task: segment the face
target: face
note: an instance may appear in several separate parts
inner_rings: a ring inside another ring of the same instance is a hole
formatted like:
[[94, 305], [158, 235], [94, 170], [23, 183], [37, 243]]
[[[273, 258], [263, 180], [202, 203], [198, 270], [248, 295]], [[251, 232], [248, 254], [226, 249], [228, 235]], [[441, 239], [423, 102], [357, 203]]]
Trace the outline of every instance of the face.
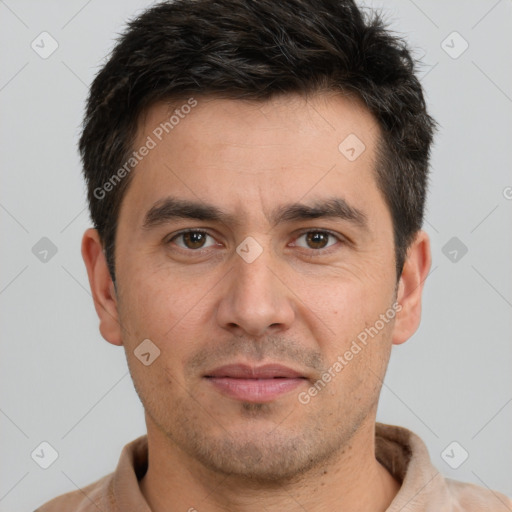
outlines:
[[[375, 178], [375, 150], [379, 129], [374, 119], [356, 100], [336, 95], [318, 95], [308, 99], [288, 94], [263, 103], [197, 98], [197, 105], [166, 134], [154, 131], [173, 114], [165, 104], [152, 106], [141, 123], [136, 149], [153, 139], [154, 146], [136, 167], [121, 207], [116, 242], [116, 270], [117, 286], [112, 313], [102, 319], [102, 333], [110, 342], [124, 345], [134, 384], [147, 413], [148, 429], [158, 429], [188, 457], [215, 471], [265, 480], [291, 478], [347, 450], [355, 433], [374, 422], [379, 392], [400, 317], [404, 286], [396, 281], [392, 219]], [[136, 355], [143, 351], [146, 365]]]

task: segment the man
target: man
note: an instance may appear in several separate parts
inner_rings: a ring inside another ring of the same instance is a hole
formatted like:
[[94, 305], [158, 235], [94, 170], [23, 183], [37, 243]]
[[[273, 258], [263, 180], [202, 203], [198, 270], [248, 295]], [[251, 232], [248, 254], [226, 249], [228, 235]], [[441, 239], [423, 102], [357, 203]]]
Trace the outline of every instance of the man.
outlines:
[[405, 44], [387, 32], [378, 17], [365, 18], [351, 0], [180, 0], [157, 5], [132, 22], [92, 86], [80, 145], [94, 228], [85, 232], [82, 249], [103, 338], [124, 347], [133, 381], [146, 412], [147, 434], [124, 447], [116, 472], [81, 490], [59, 497], [38, 511], [292, 511], [471, 511], [512, 509], [512, 501], [497, 492], [445, 479], [433, 468], [422, 440], [404, 428], [376, 424], [377, 404], [392, 345], [405, 342], [419, 326], [422, 288], [430, 267], [429, 240], [422, 227], [430, 148], [434, 127]]

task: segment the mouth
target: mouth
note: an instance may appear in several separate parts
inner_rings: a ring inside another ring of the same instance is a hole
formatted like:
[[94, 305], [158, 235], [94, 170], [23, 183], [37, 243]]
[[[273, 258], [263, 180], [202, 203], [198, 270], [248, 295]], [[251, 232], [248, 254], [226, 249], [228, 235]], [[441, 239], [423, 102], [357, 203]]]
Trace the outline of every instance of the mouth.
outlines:
[[231, 398], [247, 402], [260, 403], [270, 402], [295, 389], [307, 380], [306, 376], [290, 368], [277, 364], [268, 364], [259, 367], [241, 364], [232, 364], [217, 368], [209, 372], [204, 377], [217, 391]]

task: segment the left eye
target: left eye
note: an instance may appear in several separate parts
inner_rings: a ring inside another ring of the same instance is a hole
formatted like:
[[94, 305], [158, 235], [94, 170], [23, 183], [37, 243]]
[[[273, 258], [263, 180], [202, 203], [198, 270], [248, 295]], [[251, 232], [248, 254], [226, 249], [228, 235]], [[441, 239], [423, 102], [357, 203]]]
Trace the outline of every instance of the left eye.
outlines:
[[[186, 249], [200, 249], [210, 247], [216, 243], [213, 237], [212, 237], [207, 233], [203, 231], [189, 231], [180, 233], [168, 241], [174, 242], [180, 247]], [[211, 243], [208, 245], [206, 245], [207, 238], [211, 239]], [[178, 243], [179, 240], [182, 243]]]
[[[332, 234], [328, 232], [322, 231], [310, 231], [305, 233], [304, 233], [297, 238], [294, 245], [311, 249], [323, 249], [334, 244], [339, 240]], [[304, 240], [304, 243], [299, 243], [299, 240]], [[330, 243], [329, 238], [331, 238], [331, 242]]]

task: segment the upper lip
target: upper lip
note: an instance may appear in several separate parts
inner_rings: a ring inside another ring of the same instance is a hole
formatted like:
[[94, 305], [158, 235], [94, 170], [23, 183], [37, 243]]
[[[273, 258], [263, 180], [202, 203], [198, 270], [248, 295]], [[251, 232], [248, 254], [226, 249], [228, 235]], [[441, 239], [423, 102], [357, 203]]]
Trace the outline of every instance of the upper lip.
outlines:
[[260, 366], [253, 366], [245, 364], [229, 364], [214, 369], [206, 374], [205, 377], [227, 378], [252, 379], [289, 378], [306, 378], [303, 374], [288, 367], [278, 364], [267, 364]]

